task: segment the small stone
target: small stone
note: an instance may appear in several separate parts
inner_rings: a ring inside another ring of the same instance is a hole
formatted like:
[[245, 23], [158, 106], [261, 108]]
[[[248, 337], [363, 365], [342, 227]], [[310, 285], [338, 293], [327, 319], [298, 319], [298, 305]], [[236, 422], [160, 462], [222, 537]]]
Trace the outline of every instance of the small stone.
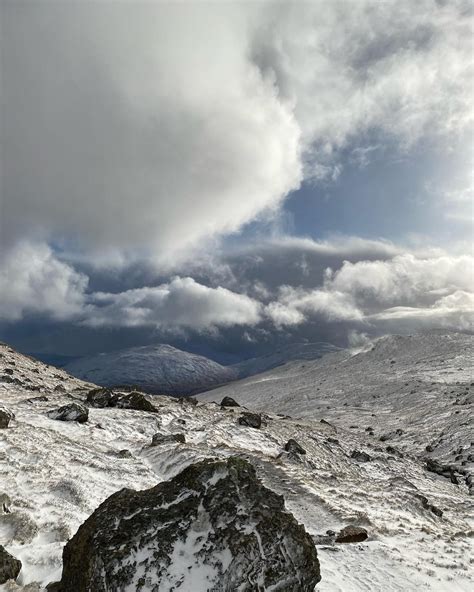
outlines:
[[299, 454], [304, 455], [306, 454], [306, 450], [294, 439], [289, 439], [284, 448], [286, 452], [290, 453], [291, 454]]
[[359, 462], [368, 462], [372, 460], [372, 457], [368, 454], [362, 451], [354, 450], [351, 454], [351, 458], [352, 458]]
[[32, 397], [26, 400], [26, 402], [31, 403], [44, 402], [48, 402], [48, 398], [46, 396], [42, 395], [43, 396]]
[[157, 446], [169, 443], [184, 443], [186, 442], [184, 434], [176, 433], [178, 434], [163, 434], [157, 433], [152, 437], [151, 446]]
[[13, 412], [4, 407], [0, 407], [0, 429], [4, 429], [8, 428], [10, 421], [15, 418], [15, 416]]
[[132, 458], [133, 456], [131, 452], [127, 449], [121, 449], [123, 450], [119, 450], [117, 454], [120, 458]]
[[254, 413], [246, 412], [239, 417], [238, 422], [241, 425], [251, 427], [257, 429], [261, 428], [262, 422], [261, 415]]
[[344, 528], [340, 531], [336, 537], [336, 543], [342, 543], [342, 544], [362, 542], [368, 538], [368, 534], [366, 529], [357, 526], [349, 525]]

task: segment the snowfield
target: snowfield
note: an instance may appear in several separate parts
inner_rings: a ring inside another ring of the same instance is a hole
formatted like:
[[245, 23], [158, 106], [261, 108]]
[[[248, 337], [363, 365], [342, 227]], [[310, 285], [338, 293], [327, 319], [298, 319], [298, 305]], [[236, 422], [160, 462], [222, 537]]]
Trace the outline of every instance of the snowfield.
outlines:
[[[93, 386], [18, 353], [5, 345], [0, 346], [0, 405], [16, 414], [8, 429], [0, 429], [0, 493], [9, 497], [8, 512], [0, 512], [0, 543], [24, 564], [19, 579], [0, 587], [3, 592], [44, 590], [46, 584], [61, 579], [62, 547], [100, 503], [120, 488], [145, 489], [172, 477], [197, 460], [238, 455], [251, 461], [265, 485], [285, 497], [286, 506], [315, 538], [323, 577], [316, 589], [324, 592], [463, 591], [473, 590], [473, 506], [467, 482], [473, 467], [474, 441], [472, 419], [472, 336], [460, 334], [439, 334], [408, 337], [385, 337], [375, 343], [374, 348], [357, 354], [345, 351], [327, 355], [319, 361], [292, 362], [265, 374], [246, 379], [199, 396], [199, 405], [160, 395], [153, 399], [160, 407], [157, 413], [114, 408], [90, 409], [88, 422], [81, 424], [50, 419], [46, 412], [73, 401], [84, 403], [87, 392]], [[238, 424], [241, 407], [221, 407], [217, 404], [226, 394], [251, 410], [263, 411], [263, 425], [259, 430]], [[337, 544], [326, 533], [352, 524], [364, 527], [370, 536], [363, 543]], [[155, 433], [185, 435], [186, 442], [149, 446]], [[452, 466], [452, 479], [426, 469], [427, 459]], [[307, 452], [303, 455], [285, 453], [284, 446], [293, 437]], [[181, 543], [186, 554], [192, 547], [192, 538]]]

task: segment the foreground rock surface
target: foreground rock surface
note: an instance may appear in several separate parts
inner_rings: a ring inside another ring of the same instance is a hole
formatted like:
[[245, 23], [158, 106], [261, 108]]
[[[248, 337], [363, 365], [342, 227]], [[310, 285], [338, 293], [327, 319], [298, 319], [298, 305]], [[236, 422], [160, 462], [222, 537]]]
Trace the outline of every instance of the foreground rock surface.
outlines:
[[0, 585], [3, 584], [9, 580], [15, 580], [18, 576], [22, 566], [21, 562], [15, 558], [5, 550], [3, 546], [0, 545]]
[[238, 590], [242, 592], [269, 589], [304, 592], [312, 592], [320, 577], [319, 563], [312, 539], [290, 513], [285, 511], [283, 498], [263, 486], [257, 478], [254, 467], [244, 460], [233, 457], [225, 461], [206, 460], [190, 466], [171, 480], [140, 492], [124, 489], [109, 497], [80, 528], [64, 549], [64, 564], [61, 585], [62, 592], [104, 592], [108, 590], [135, 590], [139, 592], [162, 592], [182, 589], [196, 592]]

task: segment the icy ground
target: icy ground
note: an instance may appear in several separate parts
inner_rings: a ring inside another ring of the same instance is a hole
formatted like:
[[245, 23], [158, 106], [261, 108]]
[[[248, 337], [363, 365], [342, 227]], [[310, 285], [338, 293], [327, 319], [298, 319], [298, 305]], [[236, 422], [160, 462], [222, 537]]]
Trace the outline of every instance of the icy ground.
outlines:
[[[266, 409], [266, 424], [259, 430], [237, 424], [240, 408], [222, 408], [208, 400], [196, 406], [166, 397], [154, 397], [160, 408], [158, 414], [120, 409], [91, 409], [87, 424], [57, 421], [45, 416], [48, 410], [74, 400], [83, 401], [90, 386], [57, 369], [25, 357], [4, 346], [0, 346], [0, 404], [16, 413], [16, 420], [0, 433], [0, 492], [12, 498], [10, 513], [0, 515], [0, 544], [24, 563], [17, 585], [4, 585], [1, 592], [42, 590], [41, 586], [60, 578], [62, 546], [103, 499], [122, 487], [145, 488], [171, 477], [197, 459], [241, 454], [253, 462], [265, 484], [284, 496], [288, 507], [314, 536], [352, 524], [364, 526], [370, 535], [365, 543], [341, 545], [317, 544], [323, 579], [316, 589], [324, 592], [465, 591], [473, 589], [472, 527], [472, 498], [464, 481], [457, 484], [425, 469], [424, 456], [460, 464], [465, 471], [472, 467], [473, 442], [471, 387], [472, 337], [456, 335], [381, 339], [372, 350], [352, 356], [346, 352], [328, 355], [319, 362], [294, 363], [206, 394], [202, 398], [220, 400], [226, 393], [250, 408]], [[186, 443], [148, 447], [154, 433], [185, 433]], [[296, 458], [281, 452], [289, 438], [295, 438], [308, 453]], [[350, 457], [354, 450], [367, 452], [373, 460], [364, 463]], [[404, 432], [381, 443], [378, 437], [398, 429]], [[441, 518], [431, 510], [430, 505], [443, 511]], [[390, 445], [403, 455], [385, 450]], [[276, 413], [287, 413], [291, 418], [278, 417]], [[433, 452], [425, 452], [426, 445], [433, 446]], [[46, 395], [47, 401], [33, 399]], [[127, 448], [132, 456], [120, 453]]]

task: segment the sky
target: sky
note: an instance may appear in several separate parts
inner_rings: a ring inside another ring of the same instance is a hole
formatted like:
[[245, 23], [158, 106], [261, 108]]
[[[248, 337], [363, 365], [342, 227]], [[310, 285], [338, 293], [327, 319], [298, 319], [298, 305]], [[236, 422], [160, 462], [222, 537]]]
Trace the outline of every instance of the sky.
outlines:
[[0, 9], [0, 337], [23, 351], [76, 356], [163, 341], [228, 363], [292, 342], [328, 341], [344, 347], [386, 333], [404, 333], [436, 329], [472, 331], [474, 280], [472, 240], [473, 86], [473, 3], [462, 0], [340, 0], [305, 2], [154, 2], [1, 0]]

